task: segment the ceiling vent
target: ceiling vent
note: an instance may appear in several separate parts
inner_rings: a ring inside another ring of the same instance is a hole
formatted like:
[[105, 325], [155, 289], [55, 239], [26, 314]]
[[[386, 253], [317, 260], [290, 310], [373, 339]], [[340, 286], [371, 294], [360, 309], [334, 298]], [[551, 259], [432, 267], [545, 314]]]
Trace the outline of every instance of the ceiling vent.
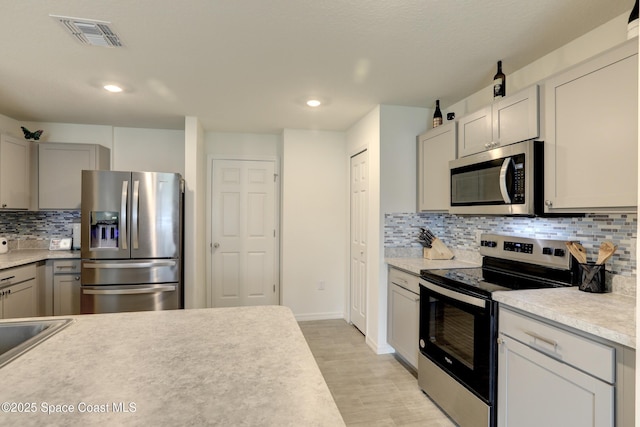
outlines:
[[121, 47], [122, 45], [119, 37], [109, 26], [110, 22], [92, 20], [80, 18], [75, 18], [62, 16], [50, 15], [53, 18], [60, 22], [67, 31], [76, 39], [82, 43], [95, 46], [110, 47]]

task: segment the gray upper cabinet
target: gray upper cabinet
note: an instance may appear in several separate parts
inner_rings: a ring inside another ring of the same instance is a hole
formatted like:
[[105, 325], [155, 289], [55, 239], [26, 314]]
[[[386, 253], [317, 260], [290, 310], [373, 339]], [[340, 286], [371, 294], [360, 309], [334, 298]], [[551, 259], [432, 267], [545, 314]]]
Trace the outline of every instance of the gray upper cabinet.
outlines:
[[448, 211], [450, 204], [450, 183], [449, 161], [456, 159], [456, 138], [457, 122], [450, 122], [428, 131], [418, 136], [417, 146], [418, 162], [417, 202], [419, 211]]
[[16, 138], [3, 134], [0, 138], [0, 207], [3, 209], [14, 209], [25, 210], [30, 208], [31, 197], [30, 178], [30, 171], [31, 157], [30, 153], [31, 142], [23, 139]]
[[638, 124], [638, 39], [633, 39], [544, 81], [545, 138], [545, 211], [549, 213], [568, 211], [636, 210], [637, 202]]
[[458, 130], [458, 158], [506, 145], [539, 137], [539, 99], [538, 86], [534, 85], [494, 102], [479, 110], [469, 114], [459, 119]]
[[40, 143], [38, 149], [38, 209], [80, 209], [81, 199], [81, 170], [110, 170], [110, 149], [97, 144], [53, 143]]

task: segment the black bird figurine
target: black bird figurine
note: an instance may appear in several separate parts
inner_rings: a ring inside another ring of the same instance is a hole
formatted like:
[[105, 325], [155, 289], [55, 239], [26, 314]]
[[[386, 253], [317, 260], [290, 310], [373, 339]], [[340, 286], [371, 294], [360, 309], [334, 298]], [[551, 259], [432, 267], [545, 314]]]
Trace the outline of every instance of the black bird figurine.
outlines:
[[38, 130], [34, 132], [29, 131], [29, 130], [22, 126], [21, 127], [21, 128], [24, 134], [25, 139], [30, 140], [39, 140], [43, 132], [43, 130]]

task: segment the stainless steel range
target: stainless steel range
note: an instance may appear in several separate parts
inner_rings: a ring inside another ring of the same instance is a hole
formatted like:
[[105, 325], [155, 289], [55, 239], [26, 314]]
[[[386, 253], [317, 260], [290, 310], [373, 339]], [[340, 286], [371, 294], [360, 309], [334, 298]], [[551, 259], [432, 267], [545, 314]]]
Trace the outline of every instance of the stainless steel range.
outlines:
[[497, 345], [498, 317], [497, 303], [491, 298], [494, 291], [572, 286], [578, 282], [577, 264], [566, 249], [565, 241], [538, 239], [492, 234], [482, 234], [480, 252], [483, 256], [482, 268], [435, 270], [421, 270], [420, 295], [420, 346], [418, 381], [421, 389], [445, 411], [459, 426], [496, 426]]

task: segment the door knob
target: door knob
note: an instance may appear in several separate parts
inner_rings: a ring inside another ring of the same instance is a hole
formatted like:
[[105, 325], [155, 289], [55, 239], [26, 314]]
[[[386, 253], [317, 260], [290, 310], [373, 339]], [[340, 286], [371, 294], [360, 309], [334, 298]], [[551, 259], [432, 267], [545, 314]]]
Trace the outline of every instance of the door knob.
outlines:
[[217, 248], [221, 245], [220, 244], [216, 242], [217, 243], [214, 243], [213, 247], [216, 248]]

